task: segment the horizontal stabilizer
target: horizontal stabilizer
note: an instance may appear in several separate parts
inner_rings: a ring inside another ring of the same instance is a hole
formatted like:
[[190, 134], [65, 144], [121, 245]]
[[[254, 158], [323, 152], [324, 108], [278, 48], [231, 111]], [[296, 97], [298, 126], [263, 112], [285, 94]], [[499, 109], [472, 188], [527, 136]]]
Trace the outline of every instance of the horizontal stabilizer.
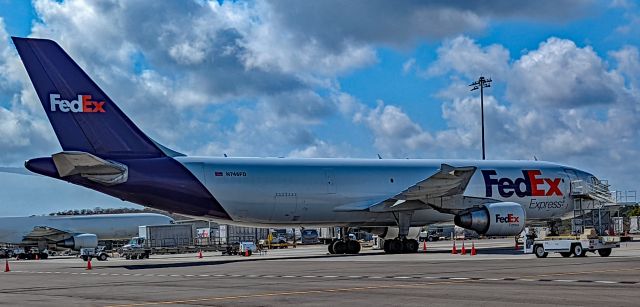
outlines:
[[52, 155], [53, 160], [60, 177], [65, 177], [75, 175], [79, 175], [92, 181], [106, 185], [113, 185], [126, 182], [128, 178], [128, 169], [126, 165], [112, 161], [105, 160], [85, 152], [78, 152], [66, 151]]

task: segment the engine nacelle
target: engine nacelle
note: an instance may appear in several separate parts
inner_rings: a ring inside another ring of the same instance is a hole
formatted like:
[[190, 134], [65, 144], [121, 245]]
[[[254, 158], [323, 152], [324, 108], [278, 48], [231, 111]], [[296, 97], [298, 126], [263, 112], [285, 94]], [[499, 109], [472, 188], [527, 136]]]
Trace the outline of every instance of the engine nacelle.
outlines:
[[454, 221], [455, 225], [468, 229], [473, 230], [481, 234], [489, 236], [512, 236], [521, 233], [525, 226], [525, 222], [526, 214], [524, 208], [519, 204], [512, 202], [501, 202], [484, 205], [478, 208], [473, 208], [465, 211], [455, 216]]
[[[394, 239], [398, 237], [399, 233], [399, 227], [376, 227], [371, 229], [367, 231], [374, 234], [383, 239]], [[417, 239], [420, 233], [421, 227], [410, 227], [407, 237], [408, 239]]]
[[98, 246], [98, 240], [97, 235], [93, 234], [81, 234], [79, 235], [75, 235], [67, 239], [57, 242], [56, 245], [63, 247], [70, 248], [74, 250], [79, 250], [83, 248], [94, 248]]

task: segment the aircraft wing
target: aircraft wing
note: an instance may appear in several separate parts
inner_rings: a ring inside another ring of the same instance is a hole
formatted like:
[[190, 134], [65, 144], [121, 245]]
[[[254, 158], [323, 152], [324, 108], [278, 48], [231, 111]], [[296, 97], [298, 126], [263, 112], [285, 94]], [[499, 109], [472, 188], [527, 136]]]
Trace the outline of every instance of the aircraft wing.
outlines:
[[428, 205], [428, 200], [438, 198], [458, 196], [462, 196], [469, 182], [477, 168], [472, 166], [466, 167], [454, 167], [447, 164], [442, 164], [438, 172], [408, 188], [396, 195], [387, 199], [369, 202], [362, 202], [354, 204], [349, 204], [335, 208], [335, 211], [366, 211], [377, 212], [407, 210], [425, 209]]

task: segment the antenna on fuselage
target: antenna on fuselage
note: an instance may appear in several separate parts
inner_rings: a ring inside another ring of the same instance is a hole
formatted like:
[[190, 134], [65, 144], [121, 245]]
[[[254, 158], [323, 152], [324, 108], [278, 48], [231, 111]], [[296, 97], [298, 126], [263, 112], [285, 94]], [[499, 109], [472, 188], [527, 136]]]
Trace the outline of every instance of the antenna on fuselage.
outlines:
[[379, 153], [377, 155], [378, 159], [383, 159]]

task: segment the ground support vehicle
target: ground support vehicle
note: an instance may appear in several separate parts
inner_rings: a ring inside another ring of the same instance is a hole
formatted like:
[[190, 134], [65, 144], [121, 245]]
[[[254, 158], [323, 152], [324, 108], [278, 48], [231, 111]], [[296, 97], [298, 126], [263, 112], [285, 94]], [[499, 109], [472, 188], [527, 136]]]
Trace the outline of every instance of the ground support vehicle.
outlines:
[[225, 250], [223, 250], [222, 254], [225, 255], [231, 255], [250, 256], [255, 253], [259, 251], [255, 243], [251, 242], [237, 242], [227, 246]]
[[573, 255], [576, 257], [582, 257], [586, 256], [587, 252], [597, 253], [602, 257], [608, 257], [611, 253], [613, 248], [617, 248], [620, 247], [620, 238], [612, 236], [605, 236], [588, 238], [583, 236], [581, 237], [548, 237], [544, 239], [536, 240], [528, 239], [524, 248], [525, 253], [533, 253], [539, 258], [546, 258], [549, 252], [559, 253], [564, 257], [569, 257]]
[[95, 248], [82, 248], [80, 251], [80, 258], [86, 261], [90, 260], [94, 258], [98, 259], [100, 261], [105, 261], [107, 260], [109, 256], [104, 246], [99, 246]]
[[128, 244], [124, 245], [119, 255], [127, 259], [143, 259], [148, 258], [151, 253], [151, 248], [145, 244], [145, 238], [139, 237], [133, 237]]

